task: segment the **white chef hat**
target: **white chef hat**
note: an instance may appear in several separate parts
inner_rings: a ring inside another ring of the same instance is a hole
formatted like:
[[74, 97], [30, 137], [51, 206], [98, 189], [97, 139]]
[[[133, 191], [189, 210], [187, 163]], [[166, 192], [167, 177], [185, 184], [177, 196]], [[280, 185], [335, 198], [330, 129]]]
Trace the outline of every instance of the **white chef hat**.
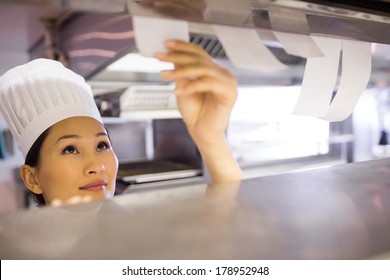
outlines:
[[0, 77], [0, 110], [9, 126], [12, 133], [21, 150], [24, 158], [32, 146], [39, 136], [47, 129], [56, 123], [67, 118], [77, 116], [84, 116], [93, 118], [102, 123], [101, 117], [93, 97], [90, 86], [86, 83], [83, 77], [68, 69], [59, 62], [52, 60], [40, 58], [29, 62], [23, 65], [17, 66], [10, 70]]

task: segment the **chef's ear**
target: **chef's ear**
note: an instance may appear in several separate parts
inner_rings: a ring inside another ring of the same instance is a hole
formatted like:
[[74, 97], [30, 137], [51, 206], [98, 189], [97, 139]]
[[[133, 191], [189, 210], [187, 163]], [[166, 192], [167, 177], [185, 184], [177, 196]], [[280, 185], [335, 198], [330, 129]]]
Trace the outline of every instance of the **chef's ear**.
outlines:
[[36, 194], [42, 194], [43, 192], [42, 188], [40, 186], [39, 182], [37, 178], [37, 169], [28, 165], [24, 164], [20, 169], [20, 174], [23, 180], [26, 187], [31, 191]]

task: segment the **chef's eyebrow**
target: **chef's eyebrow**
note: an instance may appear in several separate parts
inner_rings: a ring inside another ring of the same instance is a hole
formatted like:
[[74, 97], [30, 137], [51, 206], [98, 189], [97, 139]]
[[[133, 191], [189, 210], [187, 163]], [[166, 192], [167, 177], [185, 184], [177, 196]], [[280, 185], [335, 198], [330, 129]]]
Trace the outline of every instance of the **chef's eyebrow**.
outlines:
[[96, 134], [97, 137], [102, 136], [108, 137], [107, 133], [105, 132], [100, 132]]
[[65, 135], [64, 135], [58, 138], [56, 142], [57, 143], [62, 140], [67, 139], [77, 139], [81, 138], [81, 136], [76, 134], [67, 134]]
[[[83, 138], [79, 135], [75, 134], [67, 134], [65, 135], [64, 135], [58, 138], [56, 142], [57, 143], [62, 140], [67, 139], [78, 139]], [[105, 136], [103, 137], [108, 137], [107, 133], [103, 132], [100, 132], [96, 134], [96, 137]]]

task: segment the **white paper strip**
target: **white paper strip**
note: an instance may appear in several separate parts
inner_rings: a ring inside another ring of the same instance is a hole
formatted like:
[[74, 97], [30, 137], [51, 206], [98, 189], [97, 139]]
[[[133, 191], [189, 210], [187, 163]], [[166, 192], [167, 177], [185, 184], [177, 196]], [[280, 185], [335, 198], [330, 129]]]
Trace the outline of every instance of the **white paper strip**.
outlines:
[[224, 48], [227, 55], [231, 61], [236, 67], [244, 69], [262, 71], [270, 72], [283, 70], [288, 67], [279, 61], [266, 46], [262, 43], [261, 39], [255, 30], [253, 29], [225, 26], [217, 25], [213, 25], [215, 32]]
[[289, 33], [273, 31], [274, 35], [281, 44], [286, 52], [291, 55], [300, 56], [305, 58], [314, 57], [320, 57], [325, 56], [310, 35], [295, 34]]
[[284, 7], [279, 7], [271, 5], [269, 8], [268, 13], [270, 18], [270, 22], [274, 35], [281, 44], [287, 53], [307, 58], [308, 57], [321, 57], [323, 54], [320, 49], [310, 35], [310, 32], [305, 12]]
[[133, 26], [135, 34], [135, 41], [138, 49], [141, 55], [148, 57], [153, 57], [158, 52], [166, 52], [165, 42], [170, 39], [175, 39], [189, 42], [189, 38], [188, 23], [185, 21], [169, 19], [153, 18], [149, 17], [133, 16]]
[[313, 36], [313, 39], [319, 47], [324, 55], [324, 57], [316, 57], [308, 58], [306, 64], [302, 85], [301, 93], [293, 113], [297, 115], [304, 115], [322, 118], [326, 116], [337, 79], [341, 46], [341, 40], [337, 39]]
[[332, 102], [325, 118], [330, 121], [341, 121], [347, 118], [352, 112], [357, 103], [359, 98], [364, 91], [369, 81], [371, 74], [371, 43], [346, 40], [343, 41], [342, 62], [342, 69], [340, 82], [337, 93]]

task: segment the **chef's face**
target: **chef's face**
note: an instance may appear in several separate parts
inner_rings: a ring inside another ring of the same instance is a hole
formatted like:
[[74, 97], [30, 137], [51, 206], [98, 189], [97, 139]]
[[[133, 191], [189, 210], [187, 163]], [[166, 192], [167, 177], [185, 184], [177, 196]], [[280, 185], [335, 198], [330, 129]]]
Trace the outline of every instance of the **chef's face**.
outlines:
[[40, 153], [40, 158], [38, 166], [34, 170], [34, 179], [37, 185], [33, 191], [37, 193], [42, 193], [47, 204], [51, 204], [54, 199], [59, 199], [65, 201], [74, 196], [89, 196], [94, 200], [101, 200], [106, 198], [110, 198], [114, 195], [118, 161], [112, 147], [106, 131], [103, 125], [95, 119], [87, 117], [72, 117], [57, 123], [51, 127], [47, 136], [43, 143]]

